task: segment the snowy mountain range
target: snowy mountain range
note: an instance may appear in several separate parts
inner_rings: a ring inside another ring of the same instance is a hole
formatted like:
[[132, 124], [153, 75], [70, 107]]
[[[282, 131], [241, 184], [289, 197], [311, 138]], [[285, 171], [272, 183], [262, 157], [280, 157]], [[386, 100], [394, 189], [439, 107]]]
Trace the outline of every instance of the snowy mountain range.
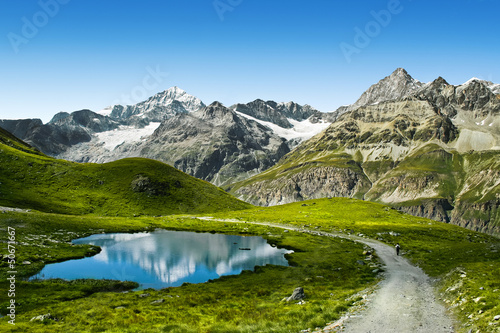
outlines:
[[[440, 99], [444, 98], [438, 88], [434, 89], [436, 81], [425, 84], [413, 78], [401, 67], [391, 74], [370, 87], [354, 104], [341, 107], [331, 113], [322, 113], [308, 105], [300, 105], [293, 102], [280, 103], [258, 99], [247, 104], [236, 104], [227, 108], [218, 103], [207, 106], [198, 98], [177, 87], [170, 88], [134, 105], [115, 105], [96, 112], [85, 110], [70, 113], [62, 112], [57, 114], [45, 125], [38, 119], [10, 120], [0, 120], [0, 126], [48, 155], [79, 162], [94, 162], [101, 163], [128, 157], [146, 157], [163, 161], [191, 174], [219, 185], [226, 185], [247, 178], [265, 170], [275, 164], [281, 157], [301, 143], [320, 133], [339, 120], [343, 114], [352, 112], [364, 106], [409, 98], [431, 99], [433, 95]], [[500, 91], [500, 85], [474, 78], [457, 87], [457, 92], [465, 91], [467, 87], [477, 84], [495, 95]], [[474, 140], [466, 140], [466, 127], [460, 147], [475, 147], [483, 143], [489, 147], [493, 144], [488, 133], [480, 138], [474, 133]], [[493, 126], [495, 119], [477, 119], [467, 114], [455, 117], [463, 124]], [[227, 122], [208, 116], [212, 111]], [[454, 112], [444, 108], [443, 113]]]
[[322, 118], [321, 113], [308, 105], [302, 106], [292, 102], [285, 103], [257, 100], [247, 104], [238, 104], [228, 108], [219, 103], [207, 106], [199, 99], [174, 86], [135, 105], [115, 105], [97, 112], [83, 110], [70, 113], [57, 113], [47, 125], [37, 119], [17, 121], [13, 120], [0, 121], [0, 126], [11, 132], [48, 155], [77, 162], [90, 162], [103, 163], [127, 157], [145, 157], [163, 161], [197, 177], [212, 182], [217, 185], [225, 185], [254, 175], [272, 166], [285, 154], [304, 140], [308, 139], [324, 130], [330, 123]]

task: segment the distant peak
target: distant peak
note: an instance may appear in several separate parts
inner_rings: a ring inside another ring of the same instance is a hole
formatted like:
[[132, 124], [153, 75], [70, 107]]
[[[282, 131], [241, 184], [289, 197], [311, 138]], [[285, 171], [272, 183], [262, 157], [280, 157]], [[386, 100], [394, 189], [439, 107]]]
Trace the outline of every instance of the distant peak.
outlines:
[[187, 92], [182, 89], [176, 86], [174, 86], [164, 91], [163, 93], [173, 93], [177, 95], [185, 94]]
[[213, 108], [218, 107], [216, 108], [224, 107], [224, 106], [221, 102], [217, 101], [215, 101], [208, 106], [210, 107], [215, 107]]
[[432, 85], [449, 85], [449, 83], [442, 77], [440, 76], [432, 82]]
[[223, 104], [217, 101], [214, 102], [200, 111], [201, 113], [201, 118], [204, 119], [221, 119], [225, 117], [226, 115], [234, 113], [230, 109], [226, 108]]
[[491, 85], [493, 85], [493, 83], [489, 81], [477, 78], [478, 77], [473, 77], [461, 85], [462, 86], [466, 86], [471, 84], [475, 82], [485, 84], [488, 86]]
[[409, 75], [407, 71], [403, 68], [399, 67], [401, 68], [397, 68], [391, 75]]

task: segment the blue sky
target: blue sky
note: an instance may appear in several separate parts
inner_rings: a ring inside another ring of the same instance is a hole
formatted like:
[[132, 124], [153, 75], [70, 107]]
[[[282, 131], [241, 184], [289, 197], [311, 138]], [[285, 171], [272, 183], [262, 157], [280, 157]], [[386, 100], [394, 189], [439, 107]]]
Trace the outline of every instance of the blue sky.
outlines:
[[316, 0], [303, 1], [287, 0], [144, 0], [140, 1], [54, 0], [30, 1], [0, 0], [0, 118], [40, 118], [46, 122], [58, 111], [70, 112], [85, 108], [97, 111], [109, 105], [135, 103], [172, 86], [178, 86], [207, 103], [217, 100], [228, 106], [238, 102], [248, 102], [258, 98], [309, 104], [322, 111], [331, 111], [341, 105], [353, 103], [364, 90], [399, 67], [405, 68], [414, 78], [427, 82], [441, 76], [453, 84], [461, 84], [473, 76], [500, 83], [500, 19], [500, 0], [457, 0], [453, 1], [405, 0], [370, 0], [350, 1]]

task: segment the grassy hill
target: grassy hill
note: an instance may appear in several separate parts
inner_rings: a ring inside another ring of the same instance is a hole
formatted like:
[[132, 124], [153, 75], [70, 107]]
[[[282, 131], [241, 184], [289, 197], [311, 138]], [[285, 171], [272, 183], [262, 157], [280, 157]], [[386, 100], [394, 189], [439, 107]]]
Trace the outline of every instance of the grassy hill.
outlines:
[[90, 214], [111, 216], [158, 215], [181, 213], [196, 213], [249, 208], [251, 206], [236, 199], [207, 182], [199, 180], [163, 163], [147, 159], [131, 158], [105, 164], [81, 164], [50, 158], [36, 151], [29, 146], [3, 130], [0, 133], [0, 206], [16, 207], [54, 213], [79, 215]]

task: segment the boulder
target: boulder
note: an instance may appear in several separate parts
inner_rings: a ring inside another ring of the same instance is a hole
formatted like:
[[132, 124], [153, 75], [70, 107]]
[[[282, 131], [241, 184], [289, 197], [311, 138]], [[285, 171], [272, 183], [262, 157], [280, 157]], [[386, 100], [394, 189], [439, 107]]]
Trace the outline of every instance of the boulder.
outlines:
[[55, 316], [54, 318], [50, 313], [46, 313], [48, 314], [41, 315], [31, 318], [30, 322], [36, 321], [40, 321], [42, 322], [46, 320], [56, 320]]
[[299, 287], [295, 289], [290, 297], [286, 298], [287, 303], [288, 302], [298, 300], [303, 300], [305, 297], [305, 293], [303, 288], [301, 287]]

